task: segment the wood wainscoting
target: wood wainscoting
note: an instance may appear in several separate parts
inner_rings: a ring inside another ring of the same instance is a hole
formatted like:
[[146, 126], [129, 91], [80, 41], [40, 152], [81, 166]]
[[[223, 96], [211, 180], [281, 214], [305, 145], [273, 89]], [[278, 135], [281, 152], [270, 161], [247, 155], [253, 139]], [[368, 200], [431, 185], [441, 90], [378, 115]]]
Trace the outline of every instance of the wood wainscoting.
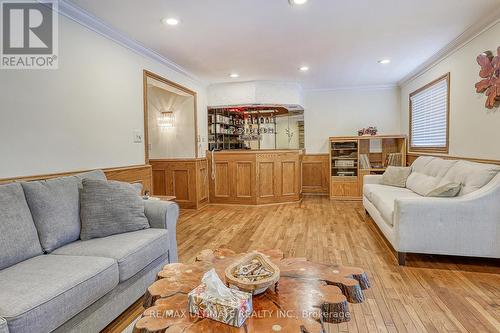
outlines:
[[439, 157], [445, 159], [458, 159], [465, 160], [473, 162], [491, 164], [500, 165], [500, 160], [480, 159], [476, 158], [460, 157], [445, 155], [434, 154], [412, 153], [408, 153], [407, 156], [407, 165], [410, 166], [418, 157], [423, 156], [428, 156]]
[[152, 188], [152, 170], [151, 165], [141, 165], [143, 166], [125, 167], [121, 168], [105, 169], [104, 171], [108, 180], [113, 180], [126, 182], [133, 183], [143, 183], [143, 191], [147, 191], [151, 192]]
[[[134, 166], [129, 166], [113, 168], [108, 168], [102, 169], [109, 180], [121, 181], [131, 183], [142, 183], [143, 187], [143, 191], [151, 191], [152, 187], [152, 170], [150, 165], [136, 165]], [[80, 171], [65, 172], [41, 175], [17, 177], [13, 178], [0, 179], [0, 184], [10, 183], [16, 181], [26, 181], [43, 180], [72, 175], [84, 172], [90, 171], [92, 170], [82, 170]]]
[[329, 154], [304, 154], [302, 162], [302, 192], [305, 194], [314, 194], [329, 195]]
[[181, 208], [190, 209], [197, 209], [207, 204], [209, 199], [208, 192], [208, 163], [206, 158], [193, 158], [191, 159], [162, 159], [148, 160], [152, 167], [153, 191], [153, 195], [171, 195], [176, 197], [176, 201]]

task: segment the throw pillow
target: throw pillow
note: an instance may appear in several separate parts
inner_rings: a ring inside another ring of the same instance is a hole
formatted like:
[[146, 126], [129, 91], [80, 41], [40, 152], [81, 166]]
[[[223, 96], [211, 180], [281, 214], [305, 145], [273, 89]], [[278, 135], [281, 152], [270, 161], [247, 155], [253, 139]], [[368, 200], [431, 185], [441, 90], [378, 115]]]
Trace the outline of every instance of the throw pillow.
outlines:
[[441, 185], [432, 190], [426, 194], [426, 197], [453, 197], [457, 196], [460, 191], [462, 187], [460, 183], [446, 183], [448, 184]]
[[406, 181], [411, 172], [411, 167], [400, 167], [388, 166], [386, 170], [382, 176], [381, 184], [386, 185], [398, 187], [406, 187]]
[[85, 240], [97, 238], [149, 228], [149, 223], [145, 215], [144, 208], [144, 202], [132, 185], [124, 182], [84, 179], [82, 182], [83, 187], [80, 194], [80, 205], [81, 228], [80, 239]]
[[143, 186], [143, 184], [141, 183], [131, 183], [132, 186], [136, 192], [139, 196], [142, 196]]

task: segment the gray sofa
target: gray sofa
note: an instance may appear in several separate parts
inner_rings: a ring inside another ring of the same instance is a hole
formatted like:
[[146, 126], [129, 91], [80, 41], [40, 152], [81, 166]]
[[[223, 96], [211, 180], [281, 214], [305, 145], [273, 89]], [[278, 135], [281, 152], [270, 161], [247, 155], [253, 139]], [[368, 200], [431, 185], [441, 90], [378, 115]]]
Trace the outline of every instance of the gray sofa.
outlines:
[[[154, 201], [145, 201], [145, 213], [151, 228], [84, 241], [79, 240], [79, 190], [82, 178], [105, 179], [103, 171], [94, 171], [88, 173], [44, 181], [25, 183], [13, 183], [0, 186], [0, 333], [99, 332], [144, 294], [147, 287], [155, 280], [157, 272], [168, 262], [177, 262], [176, 224], [179, 213], [178, 205], [172, 202]], [[46, 251], [48, 243], [58, 245]]]

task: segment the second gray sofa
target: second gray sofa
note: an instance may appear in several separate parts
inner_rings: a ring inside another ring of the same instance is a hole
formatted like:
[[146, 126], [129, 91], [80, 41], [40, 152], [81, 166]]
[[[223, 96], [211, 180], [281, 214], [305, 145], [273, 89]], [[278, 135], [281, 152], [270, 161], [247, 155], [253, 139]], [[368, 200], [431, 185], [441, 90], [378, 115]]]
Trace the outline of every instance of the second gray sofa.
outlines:
[[35, 182], [27, 186], [20, 183], [14, 183], [0, 186], [0, 333], [51, 332], [99, 332], [144, 294], [147, 287], [155, 280], [157, 272], [168, 262], [177, 262], [176, 224], [179, 213], [179, 206], [173, 202], [145, 201], [145, 214], [151, 228], [84, 241], [79, 240], [79, 200], [78, 193], [82, 178], [106, 180], [103, 171], [95, 171], [79, 175]]

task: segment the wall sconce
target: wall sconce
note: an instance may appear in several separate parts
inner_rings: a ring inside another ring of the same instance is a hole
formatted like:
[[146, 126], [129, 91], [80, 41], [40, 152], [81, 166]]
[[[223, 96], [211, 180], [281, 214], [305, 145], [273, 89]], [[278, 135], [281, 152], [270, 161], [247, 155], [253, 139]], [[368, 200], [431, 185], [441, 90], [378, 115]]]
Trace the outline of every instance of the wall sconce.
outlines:
[[170, 111], [165, 111], [159, 112], [159, 113], [157, 121], [158, 126], [162, 129], [170, 128], [174, 127], [174, 126], [175, 117], [173, 111], [169, 110]]

